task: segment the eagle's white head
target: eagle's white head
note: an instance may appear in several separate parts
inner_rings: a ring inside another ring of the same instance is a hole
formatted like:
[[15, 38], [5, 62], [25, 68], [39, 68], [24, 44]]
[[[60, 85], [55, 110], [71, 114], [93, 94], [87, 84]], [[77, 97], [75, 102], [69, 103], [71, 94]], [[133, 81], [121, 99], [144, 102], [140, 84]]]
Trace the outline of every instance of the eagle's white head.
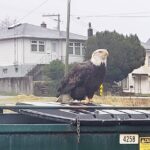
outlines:
[[102, 64], [100, 63], [104, 63], [106, 66], [107, 60], [107, 58], [109, 54], [107, 50], [105, 49], [99, 49], [95, 50], [92, 54], [91, 61], [94, 65], [99, 66]]

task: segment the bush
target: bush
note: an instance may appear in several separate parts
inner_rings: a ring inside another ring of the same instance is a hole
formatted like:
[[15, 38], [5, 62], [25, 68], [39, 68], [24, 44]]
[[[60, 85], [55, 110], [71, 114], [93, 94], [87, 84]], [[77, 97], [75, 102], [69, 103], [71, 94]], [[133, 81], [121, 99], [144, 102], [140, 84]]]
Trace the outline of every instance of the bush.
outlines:
[[48, 79], [55, 80], [60, 80], [64, 75], [64, 67], [65, 67], [63, 63], [61, 63], [63, 62], [59, 60], [55, 60], [53, 61], [48, 65], [46, 66], [44, 70], [46, 71], [44, 71], [46, 76], [47, 76]]
[[133, 35], [125, 36], [114, 31], [114, 32], [105, 31], [103, 32], [97, 32], [95, 36], [92, 37], [87, 40], [87, 47], [85, 53], [85, 58], [86, 60], [91, 58], [91, 55], [94, 50], [100, 48], [104, 48], [108, 50], [109, 52], [109, 54], [107, 66], [107, 72], [105, 81], [113, 83], [115, 81], [117, 82], [122, 80], [127, 77], [129, 73], [130, 73], [135, 69], [139, 68], [140, 66], [144, 65], [145, 59], [145, 54], [146, 54], [145, 50], [142, 46], [139, 39], [138, 39], [137, 35]]
[[34, 82], [34, 95], [37, 96], [56, 96], [57, 94], [57, 90], [60, 83], [60, 80], [54, 80], [50, 81], [43, 81], [45, 82], [42, 81]]

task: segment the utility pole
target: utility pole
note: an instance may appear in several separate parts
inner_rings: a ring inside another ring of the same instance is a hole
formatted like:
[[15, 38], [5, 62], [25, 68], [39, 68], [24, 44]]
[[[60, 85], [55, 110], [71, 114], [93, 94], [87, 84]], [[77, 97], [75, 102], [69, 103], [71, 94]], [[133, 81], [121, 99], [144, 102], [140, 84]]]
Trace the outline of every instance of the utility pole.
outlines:
[[65, 65], [65, 76], [68, 72], [68, 68], [69, 54], [68, 55], [69, 47], [69, 36], [70, 22], [70, 6], [71, 0], [68, 0], [67, 3], [67, 21], [66, 34], [66, 52]]
[[44, 15], [41, 16], [45, 17], [56, 17], [58, 18], [53, 20], [57, 21], [58, 25], [57, 23], [57, 29], [60, 33], [60, 22], [61, 22], [60, 18], [60, 14], [48, 14]]

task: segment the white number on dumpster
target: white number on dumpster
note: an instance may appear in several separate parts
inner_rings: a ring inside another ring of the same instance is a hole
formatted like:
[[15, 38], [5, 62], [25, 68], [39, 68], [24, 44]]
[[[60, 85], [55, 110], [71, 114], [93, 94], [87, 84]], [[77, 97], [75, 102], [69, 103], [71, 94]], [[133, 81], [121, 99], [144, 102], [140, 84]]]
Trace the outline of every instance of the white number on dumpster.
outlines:
[[121, 145], [122, 144], [138, 144], [138, 137], [139, 139], [138, 134], [120, 134], [120, 141], [119, 139]]

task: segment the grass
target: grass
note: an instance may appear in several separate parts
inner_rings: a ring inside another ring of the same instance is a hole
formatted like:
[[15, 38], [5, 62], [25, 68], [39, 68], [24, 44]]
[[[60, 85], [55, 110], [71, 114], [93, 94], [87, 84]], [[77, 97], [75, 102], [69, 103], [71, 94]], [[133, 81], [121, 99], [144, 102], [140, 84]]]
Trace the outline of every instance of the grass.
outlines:
[[150, 99], [148, 98], [132, 97], [133, 98], [128, 97], [124, 97], [110, 96], [101, 97], [97, 96], [93, 96], [95, 97], [93, 99], [94, 103], [99, 104], [103, 104], [117, 106], [150, 106]]
[[[115, 106], [150, 106], [150, 98], [141, 98], [131, 97], [133, 98], [128, 97], [124, 97], [110, 96], [101, 96], [103, 97], [97, 96], [95, 95], [93, 98], [93, 103], [98, 104], [103, 104]], [[16, 95], [18, 96], [14, 96], [5, 98], [1, 98], [0, 101], [0, 105], [14, 105], [18, 102], [50, 102], [55, 101], [58, 99], [55, 97], [37, 97], [32, 95], [26, 96], [28, 95]]]
[[16, 95], [18, 96], [14, 96], [3, 98], [0, 99], [0, 105], [14, 105], [18, 102], [47, 102], [56, 101], [56, 97], [39, 97], [32, 95]]

